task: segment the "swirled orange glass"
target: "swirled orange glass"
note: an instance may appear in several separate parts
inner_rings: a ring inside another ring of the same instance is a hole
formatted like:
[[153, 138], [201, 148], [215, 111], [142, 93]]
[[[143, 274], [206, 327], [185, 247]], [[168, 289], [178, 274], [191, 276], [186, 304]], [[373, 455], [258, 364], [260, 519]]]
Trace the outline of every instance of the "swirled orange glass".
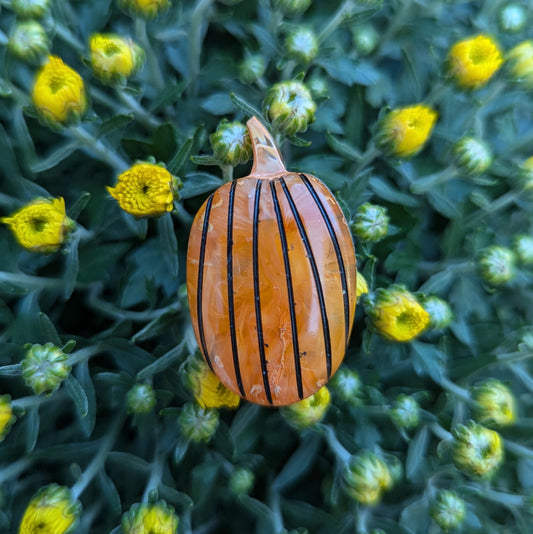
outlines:
[[247, 124], [254, 151], [254, 164], [250, 175], [224, 184], [209, 197], [195, 217], [189, 239], [187, 259], [187, 286], [191, 317], [197, 341], [205, 359], [224, 385], [247, 400], [258, 404], [276, 406], [291, 404], [310, 396], [324, 385], [338, 368], [343, 358], [353, 324], [356, 302], [356, 259], [350, 231], [341, 209], [330, 190], [313, 175], [287, 171], [272, 137], [255, 116]]

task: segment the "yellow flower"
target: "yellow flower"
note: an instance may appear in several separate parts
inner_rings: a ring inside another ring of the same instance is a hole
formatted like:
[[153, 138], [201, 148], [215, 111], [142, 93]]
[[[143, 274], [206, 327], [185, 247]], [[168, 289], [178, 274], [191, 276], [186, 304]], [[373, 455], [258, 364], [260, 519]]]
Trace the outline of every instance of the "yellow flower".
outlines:
[[90, 39], [90, 60], [93, 71], [97, 77], [106, 83], [114, 83], [122, 81], [134, 74], [137, 69], [141, 66], [144, 59], [144, 51], [130, 39], [123, 38], [117, 35], [111, 34], [97, 34], [92, 35]]
[[13, 414], [11, 402], [11, 397], [8, 395], [2, 395], [0, 398], [0, 442], [3, 440], [9, 431], [12, 423], [14, 422], [15, 418]]
[[64, 199], [60, 198], [50, 199], [39, 198], [26, 205], [9, 217], [2, 217], [0, 221], [8, 225], [21, 246], [31, 252], [51, 253], [57, 251], [64, 241], [66, 232], [73, 229], [75, 223], [66, 216]]
[[137, 217], [160, 216], [167, 212], [172, 211], [173, 207], [174, 194], [178, 187], [177, 180], [163, 167], [149, 163], [138, 163], [121, 174], [115, 187], [107, 187], [107, 191], [116, 199], [123, 210]]
[[66, 534], [73, 531], [81, 509], [80, 503], [74, 499], [68, 487], [52, 484], [43, 488], [37, 492], [31, 500], [23, 516], [19, 529], [18, 534], [33, 534], [37, 533], [48, 534]]
[[386, 289], [378, 289], [374, 301], [370, 303], [366, 310], [374, 326], [382, 336], [392, 341], [405, 342], [410, 341], [416, 337], [426, 329], [430, 321], [430, 316], [405, 287], [395, 284]]
[[156, 17], [161, 13], [169, 8], [171, 4], [169, 0], [118, 0], [120, 7], [133, 16], [138, 16], [147, 19], [152, 19]]
[[72, 120], [78, 119], [85, 111], [87, 107], [87, 102], [84, 84], [82, 79], [78, 73], [68, 66], [58, 57], [53, 55], [48, 57], [48, 62], [41, 68], [36, 77], [32, 93], [32, 101], [41, 118], [50, 125], [65, 124]]
[[502, 426], [513, 424], [516, 419], [516, 400], [511, 390], [503, 383], [496, 379], [488, 379], [474, 387], [472, 396], [475, 403], [476, 418], [481, 424], [492, 424]]
[[479, 36], [462, 40], [453, 45], [449, 52], [448, 57], [449, 70], [450, 74], [456, 81], [459, 86], [468, 89], [475, 89], [485, 85], [488, 81], [500, 67], [503, 61], [502, 55], [498, 45], [489, 35], [479, 35]]
[[324, 416], [330, 404], [330, 393], [327, 387], [324, 386], [312, 395], [296, 403], [282, 408], [282, 413], [290, 425], [299, 430], [312, 426], [319, 422]]
[[382, 120], [378, 132], [378, 144], [389, 154], [398, 157], [411, 157], [420, 151], [430, 136], [438, 116], [437, 112], [430, 107], [422, 104], [396, 109], [388, 113]]
[[122, 520], [122, 529], [125, 534], [175, 534], [177, 530], [179, 519], [175, 512], [173, 507], [168, 505], [165, 501], [160, 501], [154, 504], [133, 504], [129, 511], [124, 514]]
[[507, 63], [512, 78], [517, 81], [525, 84], [525, 86], [530, 88], [533, 87], [533, 40], [528, 40], [520, 43], [510, 50], [507, 55]]
[[392, 475], [386, 463], [373, 452], [365, 451], [350, 459], [352, 460], [345, 466], [343, 474], [344, 489], [348, 495], [362, 504], [371, 505], [377, 504], [382, 496], [383, 492], [391, 488], [393, 483]]
[[469, 421], [468, 425], [459, 425], [453, 432], [455, 438], [452, 448], [452, 455], [455, 466], [471, 476], [490, 476], [497, 470], [503, 459], [503, 447], [500, 435], [498, 433], [472, 421]]
[[186, 375], [186, 383], [191, 390], [197, 403], [203, 408], [220, 408], [225, 407], [234, 409], [238, 407], [240, 401], [240, 397], [227, 388], [209, 368], [207, 364], [199, 357], [195, 357], [187, 364]]
[[358, 271], [357, 270], [356, 277], [356, 297], [358, 301], [362, 294], [368, 294], [368, 285], [366, 280], [362, 274]]

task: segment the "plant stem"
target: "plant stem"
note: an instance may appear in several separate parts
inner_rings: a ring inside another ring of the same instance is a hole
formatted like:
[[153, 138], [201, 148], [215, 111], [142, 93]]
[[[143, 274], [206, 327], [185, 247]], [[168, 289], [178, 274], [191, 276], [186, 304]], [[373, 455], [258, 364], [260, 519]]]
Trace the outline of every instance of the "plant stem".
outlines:
[[429, 427], [434, 434], [439, 438], [444, 441], [449, 441], [454, 439], [452, 434], [437, 423], [433, 423], [429, 425]]
[[139, 102], [132, 97], [132, 96], [121, 89], [117, 89], [116, 92], [119, 98], [133, 114], [138, 121], [142, 124], [149, 129], [155, 129], [161, 124], [160, 121], [153, 117], [143, 108]]
[[339, 8], [330, 20], [318, 35], [318, 41], [320, 44], [326, 40], [346, 19], [349, 15], [352, 10], [354, 9], [355, 5], [353, 0], [346, 0]]
[[459, 386], [447, 378], [443, 377], [440, 382], [440, 386], [447, 391], [462, 400], [467, 403], [471, 403], [472, 401], [470, 394], [467, 390]]
[[419, 179], [415, 182], [411, 184], [410, 189], [411, 193], [420, 194], [426, 192], [431, 189], [435, 186], [443, 183], [453, 178], [458, 174], [454, 166], [450, 166], [443, 170], [443, 171], [426, 176]]
[[123, 411], [117, 415], [112, 425], [107, 431], [106, 435], [102, 438], [99, 450], [95, 457], [92, 460], [71, 489], [73, 497], [78, 498], [83, 492], [93, 479], [104, 467], [107, 456], [113, 446], [121, 428], [127, 412]]
[[25, 457], [10, 464], [6, 467], [0, 470], [0, 485], [3, 485], [7, 481], [11, 479], [16, 477], [30, 467], [34, 459], [29, 457]]
[[471, 215], [465, 219], [465, 225], [473, 225], [478, 223], [485, 217], [490, 214], [492, 214], [506, 207], [511, 204], [515, 201], [520, 197], [521, 191], [511, 190], [506, 193], [487, 206], [487, 207], [482, 209], [478, 212]]
[[150, 77], [153, 84], [156, 89], [160, 90], [164, 89], [165, 85], [164, 79], [160, 67], [157, 54], [154, 51], [147, 34], [146, 25], [146, 21], [139, 17], [135, 19], [135, 30], [137, 38], [144, 50], [146, 55], [146, 60], [150, 73]]
[[69, 126], [65, 131], [70, 133], [75, 139], [79, 141], [82, 148], [85, 148], [90, 155], [114, 168], [114, 169], [118, 174], [130, 166], [119, 156], [110, 150], [98, 139], [97, 139], [80, 125]]
[[157, 489], [161, 482], [164, 464], [165, 455], [160, 452], [156, 450], [149, 479], [147, 483], [143, 494], [142, 501], [144, 503], [148, 502], [150, 492]]
[[371, 142], [369, 146], [366, 151], [362, 154], [361, 158], [354, 170], [354, 171], [349, 173], [356, 179], [360, 173], [373, 161], [381, 154], [381, 151]]
[[351, 455], [341, 444], [338, 440], [332, 427], [328, 425], [321, 425], [318, 427], [322, 430], [325, 437], [328, 445], [332, 451], [338, 459], [342, 464], [346, 464], [349, 462]]

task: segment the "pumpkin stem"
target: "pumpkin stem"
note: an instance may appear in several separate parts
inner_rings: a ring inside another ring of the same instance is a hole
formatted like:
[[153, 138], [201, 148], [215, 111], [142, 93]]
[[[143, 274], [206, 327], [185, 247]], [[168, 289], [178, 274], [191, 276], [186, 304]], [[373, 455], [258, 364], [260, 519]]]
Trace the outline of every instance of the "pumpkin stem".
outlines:
[[278, 148], [272, 136], [261, 122], [254, 116], [247, 122], [247, 126], [252, 143], [254, 159], [253, 165], [250, 176], [266, 178], [271, 177], [278, 176], [287, 172]]

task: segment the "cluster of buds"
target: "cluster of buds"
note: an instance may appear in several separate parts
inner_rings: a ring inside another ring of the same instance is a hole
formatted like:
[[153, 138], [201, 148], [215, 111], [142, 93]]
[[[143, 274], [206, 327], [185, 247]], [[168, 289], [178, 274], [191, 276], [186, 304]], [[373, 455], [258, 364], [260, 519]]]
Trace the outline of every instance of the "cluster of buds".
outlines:
[[288, 406], [282, 407], [282, 414], [290, 426], [298, 430], [302, 430], [310, 427], [321, 421], [324, 417], [330, 404], [330, 393], [327, 387], [324, 386], [312, 395], [303, 400]]

